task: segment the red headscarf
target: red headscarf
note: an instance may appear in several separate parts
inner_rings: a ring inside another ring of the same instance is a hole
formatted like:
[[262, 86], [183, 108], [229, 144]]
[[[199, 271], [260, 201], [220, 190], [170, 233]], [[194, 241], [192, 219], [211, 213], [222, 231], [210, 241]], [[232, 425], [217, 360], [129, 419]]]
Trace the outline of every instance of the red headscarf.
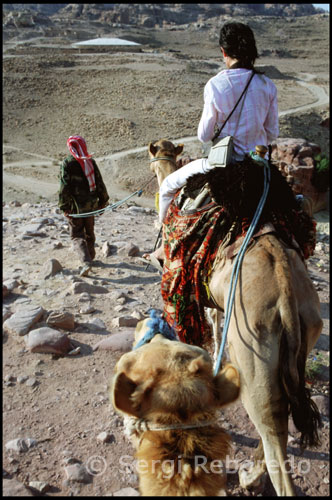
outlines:
[[87, 147], [85, 140], [81, 136], [75, 135], [77, 136], [70, 136], [67, 141], [67, 145], [72, 156], [79, 162], [88, 181], [89, 185], [90, 191], [94, 191], [96, 188], [95, 181], [94, 168], [93, 164], [91, 160], [92, 154], [88, 154]]

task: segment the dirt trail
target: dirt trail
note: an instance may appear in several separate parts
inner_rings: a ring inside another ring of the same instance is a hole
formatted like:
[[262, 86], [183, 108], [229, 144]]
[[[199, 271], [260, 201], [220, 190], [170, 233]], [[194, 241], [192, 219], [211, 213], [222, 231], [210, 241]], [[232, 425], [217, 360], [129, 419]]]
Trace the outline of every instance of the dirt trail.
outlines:
[[279, 117], [292, 114], [298, 112], [307, 111], [316, 107], [329, 104], [329, 97], [323, 88], [316, 84], [308, 83], [310, 81], [315, 78], [315, 75], [309, 74], [301, 74], [302, 79], [298, 79], [298, 84], [309, 89], [313, 94], [316, 99], [314, 102], [309, 104], [300, 106], [283, 111], [279, 113]]
[[[35, 194], [42, 193], [44, 197], [51, 199], [55, 198], [58, 188], [58, 180], [56, 167], [53, 177], [47, 181], [43, 179], [21, 175], [21, 173], [15, 173], [15, 169], [25, 169], [34, 167], [50, 167], [58, 162], [57, 158], [52, 158], [38, 154], [32, 153], [10, 144], [4, 144], [4, 151], [20, 151], [25, 158], [18, 161], [7, 161], [5, 157], [3, 160], [3, 183], [13, 187], [23, 189]], [[315, 77], [315, 75], [306, 73], [299, 73], [296, 78], [298, 83], [311, 91], [316, 99], [314, 102], [286, 110], [279, 113], [280, 117], [298, 112], [310, 110], [316, 107], [328, 104], [329, 98], [324, 89], [320, 86], [316, 84], [310, 83]], [[96, 157], [97, 163], [106, 162], [116, 162], [131, 155], [147, 152], [147, 145]], [[110, 197], [124, 198], [130, 194], [129, 190], [124, 189], [113, 182], [108, 185], [108, 189]], [[200, 144], [196, 136], [190, 136], [177, 139], [170, 139], [180, 143], [197, 146], [195, 147], [200, 149]], [[153, 207], [154, 202], [150, 197], [142, 196], [139, 200], [139, 204], [146, 207]], [[148, 155], [147, 157], [147, 167], [148, 165]]]

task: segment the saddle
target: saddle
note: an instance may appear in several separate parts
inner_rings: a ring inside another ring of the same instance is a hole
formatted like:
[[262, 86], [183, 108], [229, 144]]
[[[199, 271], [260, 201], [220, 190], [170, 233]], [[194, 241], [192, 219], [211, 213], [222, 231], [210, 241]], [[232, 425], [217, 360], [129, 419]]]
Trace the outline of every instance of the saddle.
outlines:
[[[222, 169], [217, 168], [205, 174], [196, 174], [189, 178], [174, 202], [180, 210], [179, 214], [183, 216], [202, 212], [216, 205], [224, 208], [225, 216], [224, 229], [233, 230], [233, 235], [230, 244], [243, 233], [243, 223], [250, 225], [263, 192], [264, 180], [263, 165], [247, 155], [243, 162], [233, 163]], [[275, 232], [288, 245], [300, 252], [305, 259], [313, 254], [315, 243], [315, 221], [305, 210], [301, 199], [295, 197], [290, 186], [275, 164], [270, 163], [271, 175], [270, 189], [260, 218], [258, 222], [255, 237], [267, 232]], [[220, 237], [225, 238], [226, 234], [224, 232]]]
[[191, 193], [189, 196], [186, 191], [186, 186], [181, 189], [179, 197], [177, 199], [177, 205], [181, 210], [182, 214], [188, 214], [197, 212], [198, 210], [207, 206], [213, 201], [211, 197], [209, 187], [207, 182], [203, 187]]

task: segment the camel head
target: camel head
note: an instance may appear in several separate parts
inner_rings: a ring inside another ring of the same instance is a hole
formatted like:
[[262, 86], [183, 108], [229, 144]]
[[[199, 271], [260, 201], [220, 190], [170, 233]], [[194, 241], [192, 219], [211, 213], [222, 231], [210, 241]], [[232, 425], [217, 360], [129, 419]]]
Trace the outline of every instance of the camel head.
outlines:
[[[193, 418], [207, 413], [211, 415], [219, 408], [232, 402], [238, 397], [240, 389], [240, 378], [238, 370], [232, 364], [227, 364], [217, 375], [213, 375], [213, 363], [207, 351], [197, 346], [193, 346], [174, 340], [169, 340], [158, 333], [150, 342], [122, 356], [117, 363], [111, 391], [111, 399], [116, 410], [123, 414], [153, 421], [166, 415], [169, 420], [174, 421], [190, 422]], [[148, 327], [146, 319], [139, 326], [135, 336], [137, 341], [144, 333]]]
[[[159, 187], [163, 180], [171, 173], [177, 169], [176, 160], [177, 160], [177, 156], [181, 154], [183, 150], [183, 143], [176, 146], [171, 142], [165, 139], [161, 139], [154, 143], [150, 143], [148, 147], [149, 155], [151, 162], [150, 167], [152, 171], [156, 174], [158, 181]], [[163, 159], [163, 161], [158, 161], [158, 158]]]

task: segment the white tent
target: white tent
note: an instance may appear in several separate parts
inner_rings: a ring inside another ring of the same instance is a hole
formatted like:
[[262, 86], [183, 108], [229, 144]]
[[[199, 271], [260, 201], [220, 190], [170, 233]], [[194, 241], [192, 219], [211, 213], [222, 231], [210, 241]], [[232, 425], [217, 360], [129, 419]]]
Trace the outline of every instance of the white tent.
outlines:
[[79, 42], [74, 43], [73, 46], [99, 46], [116, 45], [121, 46], [136, 45], [136, 46], [141, 44], [134, 42], [117, 38], [97, 38], [95, 39]]

